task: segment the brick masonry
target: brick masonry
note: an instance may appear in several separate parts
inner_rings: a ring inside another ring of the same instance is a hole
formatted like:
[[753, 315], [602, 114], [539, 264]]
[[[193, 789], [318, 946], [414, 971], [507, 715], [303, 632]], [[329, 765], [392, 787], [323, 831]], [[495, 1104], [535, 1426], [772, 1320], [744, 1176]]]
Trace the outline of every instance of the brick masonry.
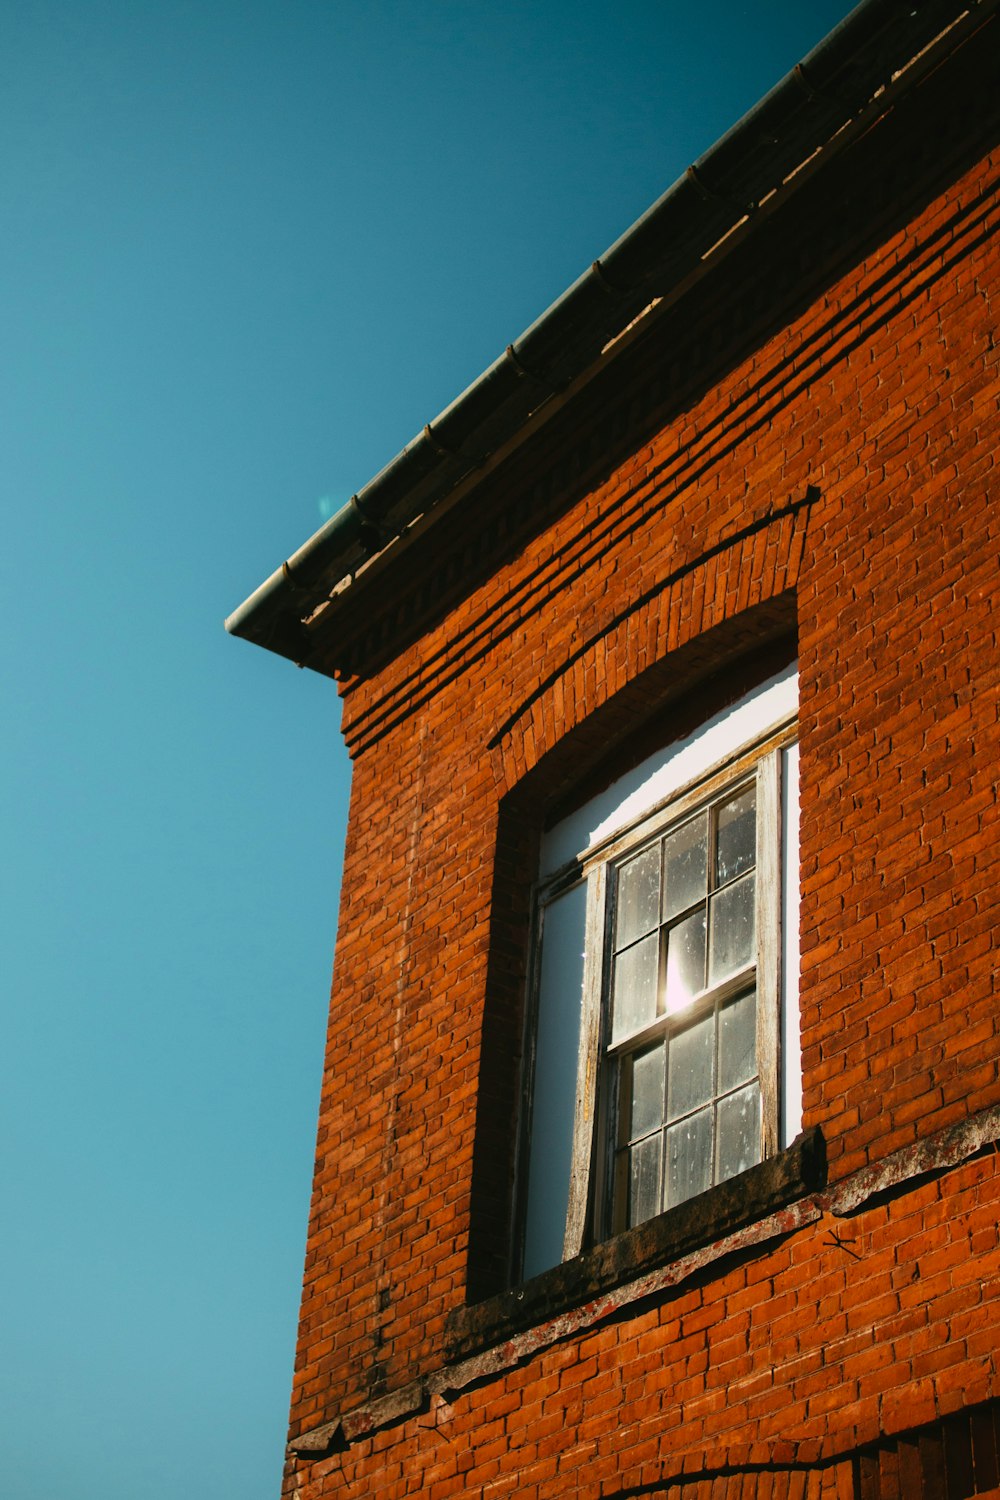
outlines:
[[[974, 55], [925, 86], [756, 236], [684, 311], [659, 322], [580, 403], [485, 481], [479, 494], [358, 590], [358, 633], [340, 674], [353, 783], [286, 1476], [289, 1497], [677, 1496], [882, 1494], [869, 1476], [903, 1462], [898, 1438], [999, 1399], [1000, 1025], [996, 982], [1000, 870], [996, 469], [1000, 364], [997, 336], [1000, 169], [995, 118], [955, 119], [955, 97], [997, 59], [990, 30]], [[683, 723], [715, 681], [735, 682], [757, 662], [797, 647], [801, 671], [801, 1011], [805, 1125], [823, 1132], [828, 1184], [789, 1217], [541, 1339], [510, 1343], [463, 1381], [449, 1352], [449, 1317], [503, 1285], [526, 954], [527, 892], [543, 819]], [[397, 608], [417, 579], [442, 580], [438, 593]]]

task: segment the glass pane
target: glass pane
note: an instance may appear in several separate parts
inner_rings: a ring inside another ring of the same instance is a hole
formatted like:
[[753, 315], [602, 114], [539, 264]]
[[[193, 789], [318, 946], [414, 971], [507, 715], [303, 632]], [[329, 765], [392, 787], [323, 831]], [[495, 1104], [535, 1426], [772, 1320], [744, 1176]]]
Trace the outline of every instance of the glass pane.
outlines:
[[703, 908], [676, 924], [669, 932], [668, 945], [666, 991], [666, 1010], [675, 1013], [684, 1009], [689, 1003], [692, 996], [704, 988], [706, 925], [705, 909]]
[[616, 930], [616, 947], [620, 948], [658, 925], [659, 902], [660, 848], [656, 845], [620, 869], [618, 880]]
[[631, 1148], [629, 1153], [630, 1161], [629, 1226], [635, 1226], [660, 1212], [660, 1167], [662, 1135], [658, 1133], [647, 1138]]
[[709, 983], [714, 984], [752, 962], [755, 956], [755, 876], [751, 873], [710, 898], [711, 933], [709, 965]]
[[754, 991], [749, 991], [722, 1007], [719, 1014], [719, 1073], [718, 1092], [725, 1092], [754, 1077], [757, 1073], [756, 1052], [756, 997]]
[[613, 1041], [625, 1036], [655, 1018], [659, 940], [659, 933], [653, 933], [619, 955], [614, 962]]
[[630, 1138], [635, 1138], [661, 1126], [664, 1118], [664, 1082], [665, 1050], [662, 1043], [651, 1049], [638, 1055], [633, 1059], [632, 1072], [632, 1100]]
[[548, 904], [544, 910], [539, 982], [523, 1273], [528, 1277], [561, 1262], [573, 1158], [573, 1130], [577, 1092], [577, 1064], [582, 1010], [587, 886], [584, 881]]
[[755, 865], [755, 786], [750, 786], [738, 795], [719, 805], [717, 813], [717, 837], [715, 883], [717, 887], [739, 876]]
[[717, 1118], [718, 1152], [717, 1180], [721, 1181], [736, 1175], [760, 1161], [760, 1086], [755, 1082], [748, 1087], [719, 1101]]
[[667, 1133], [667, 1186], [666, 1201], [668, 1207], [686, 1200], [707, 1189], [712, 1183], [712, 1109], [710, 1107], [672, 1127]]
[[664, 841], [665, 852], [664, 873], [665, 888], [664, 921], [687, 908], [704, 896], [706, 889], [707, 855], [707, 812], [681, 826]]
[[709, 1101], [714, 1095], [713, 1076], [715, 1023], [714, 1012], [710, 1012], [697, 1021], [672, 1035], [669, 1040], [668, 1077], [668, 1119], [673, 1119]]

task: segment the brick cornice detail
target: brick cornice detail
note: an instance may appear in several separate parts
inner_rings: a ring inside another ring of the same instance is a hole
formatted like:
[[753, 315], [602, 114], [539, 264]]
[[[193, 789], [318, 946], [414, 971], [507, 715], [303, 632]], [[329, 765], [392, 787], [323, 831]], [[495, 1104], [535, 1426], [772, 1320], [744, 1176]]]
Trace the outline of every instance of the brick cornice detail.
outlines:
[[[583, 438], [558, 452], [535, 482], [516, 486], [516, 498], [459, 539], [427, 572], [414, 574], [369, 621], [367, 632], [352, 648], [361, 676], [342, 675], [345, 738], [352, 756], [359, 755], [498, 647], [513, 631], [545, 609], [571, 576], [598, 570], [603, 558], [670, 513], [675, 532], [683, 527], [682, 500], [738, 445], [757, 440], [789, 404], [802, 401], [873, 335], [922, 296], [1000, 226], [1000, 176], [977, 181], [977, 192], [957, 190], [951, 213], [918, 238], [912, 227], [889, 241], [860, 272], [851, 271], [842, 302], [835, 289], [819, 299], [782, 340], [768, 345], [731, 389], [730, 399], [702, 417], [678, 413], [675, 386], [689, 362], [704, 348], [732, 348], [740, 336], [730, 308], [696, 333], [697, 350], [678, 347], [656, 377], [606, 403], [599, 424], [589, 426]], [[499, 605], [492, 602], [424, 652], [409, 651], [370, 674], [368, 666], [436, 600], [444, 598], [525, 529], [536, 530], [558, 499], [599, 462], [600, 451], [647, 421], [658, 408], [664, 411], [666, 442], [656, 444], [656, 460], [625, 478], [618, 470], [591, 491], [600, 516], [519, 577]], [[774, 475], [762, 472], [762, 489], [770, 486]]]

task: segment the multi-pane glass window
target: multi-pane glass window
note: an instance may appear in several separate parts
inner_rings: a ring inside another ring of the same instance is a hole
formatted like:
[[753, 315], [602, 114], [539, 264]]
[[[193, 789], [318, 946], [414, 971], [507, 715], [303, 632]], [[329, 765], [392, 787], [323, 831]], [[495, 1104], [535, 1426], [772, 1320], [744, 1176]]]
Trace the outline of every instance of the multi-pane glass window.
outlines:
[[756, 885], [757, 847], [756, 784], [755, 779], [721, 795], [620, 863], [615, 870], [609, 1060], [617, 1072], [617, 1125], [614, 1173], [615, 1227], [632, 1226], [757, 1163], [761, 1156], [761, 1100], [756, 1041]]
[[513, 1275], [526, 1277], [579, 1253], [587, 1244], [635, 1226], [747, 1170], [791, 1141], [797, 1129], [798, 1043], [794, 984], [797, 972], [795, 673], [793, 665], [634, 770], [547, 831], [541, 858], [533, 943], [534, 969], [525, 1034], [525, 1091], [519, 1168], [521, 1213]]

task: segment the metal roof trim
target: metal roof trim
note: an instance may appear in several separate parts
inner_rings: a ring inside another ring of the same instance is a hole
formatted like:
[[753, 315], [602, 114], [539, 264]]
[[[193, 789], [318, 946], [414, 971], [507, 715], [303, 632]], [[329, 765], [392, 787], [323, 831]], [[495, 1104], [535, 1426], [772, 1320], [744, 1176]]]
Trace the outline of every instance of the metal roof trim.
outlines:
[[225, 620], [226, 630], [306, 665], [311, 645], [303, 621], [376, 551], [422, 514], [426, 515], [539, 411], [553, 394], [578, 381], [667, 285], [696, 269], [765, 196], [772, 195], [906, 71], [906, 66], [965, 17], [983, 17], [995, 9], [999, 0], [864, 0], [699, 159], [467, 388]]

